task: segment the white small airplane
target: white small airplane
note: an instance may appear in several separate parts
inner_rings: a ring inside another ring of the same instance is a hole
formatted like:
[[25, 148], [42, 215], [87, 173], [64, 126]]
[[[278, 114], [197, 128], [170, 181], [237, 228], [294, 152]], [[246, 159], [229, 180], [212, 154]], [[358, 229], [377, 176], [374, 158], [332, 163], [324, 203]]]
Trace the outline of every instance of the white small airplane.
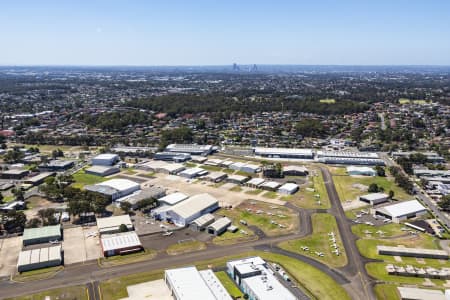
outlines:
[[168, 231], [164, 233], [163, 232], [163, 236], [169, 236], [173, 234], [173, 232], [172, 231]]

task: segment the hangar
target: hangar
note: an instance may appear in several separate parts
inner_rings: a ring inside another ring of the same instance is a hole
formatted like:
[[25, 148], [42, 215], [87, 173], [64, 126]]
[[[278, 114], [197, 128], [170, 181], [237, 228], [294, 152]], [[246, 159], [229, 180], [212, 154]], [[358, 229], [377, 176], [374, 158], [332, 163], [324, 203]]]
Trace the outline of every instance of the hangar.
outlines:
[[171, 206], [176, 204], [188, 198], [188, 196], [180, 192], [176, 192], [171, 194], [170, 194], [158, 199], [158, 202], [162, 205], [167, 205]]
[[348, 175], [353, 176], [376, 176], [377, 174], [377, 172], [373, 169], [369, 167], [363, 166], [362, 167], [356, 166], [349, 166], [348, 168], [347, 166], [347, 171]]
[[388, 246], [384, 246], [378, 245], [377, 248], [378, 254], [383, 255], [402, 256], [409, 257], [426, 258], [439, 259], [443, 259], [447, 260], [449, 258], [449, 254], [444, 250], [427, 249], [419, 248], [394, 247]]
[[218, 200], [214, 197], [206, 193], [193, 196], [175, 205], [165, 212], [166, 214], [166, 219], [169, 219], [174, 222], [174, 224], [180, 227], [186, 226], [194, 220], [199, 217], [207, 213], [209, 213], [219, 208]]
[[111, 198], [112, 202], [117, 199], [131, 194], [136, 191], [140, 190], [140, 185], [133, 181], [126, 179], [114, 178], [116, 179], [112, 179], [93, 185], [89, 185], [85, 186], [85, 190], [99, 193]]
[[268, 148], [256, 147], [254, 151], [255, 155], [263, 157], [274, 158], [281, 158], [302, 159], [313, 159], [314, 157], [313, 151], [310, 149], [287, 148]]
[[111, 234], [102, 235], [100, 239], [101, 243], [102, 251], [105, 257], [117, 255], [122, 255], [141, 251], [144, 249], [142, 245], [138, 236], [135, 231], [129, 231], [131, 232], [126, 232]]
[[188, 153], [191, 155], [207, 156], [213, 152], [213, 146], [209, 145], [187, 144], [169, 144], [165, 149], [165, 151], [170, 152]]
[[58, 240], [58, 241], [62, 239], [61, 225], [55, 225], [51, 226], [47, 226], [36, 228], [26, 228], [23, 233], [22, 240], [24, 246], [36, 244], [47, 243], [51, 241]]
[[405, 220], [409, 218], [413, 218], [427, 213], [427, 209], [423, 206], [416, 200], [407, 201], [398, 203], [391, 205], [384, 206], [374, 209], [374, 214], [382, 216], [392, 220], [393, 222], [398, 223]]
[[208, 233], [218, 236], [219, 235], [226, 231], [227, 228], [231, 225], [231, 221], [230, 219], [226, 217], [222, 217], [214, 222], [215, 223], [210, 224], [207, 228]]
[[120, 170], [118, 167], [112, 166], [95, 165], [85, 170], [85, 173], [103, 177], [111, 175], [120, 172]]
[[56, 245], [56, 246], [40, 248], [30, 250], [20, 251], [17, 266], [18, 272], [22, 272], [62, 265], [62, 258], [61, 245]]
[[299, 187], [297, 184], [291, 183], [284, 183], [278, 190], [278, 192], [281, 194], [288, 194], [288, 195], [296, 193], [299, 189]]
[[363, 195], [359, 197], [359, 200], [365, 202], [370, 203], [368, 204], [374, 205], [388, 201], [389, 197], [387, 194], [383, 193], [370, 193], [372, 194]]
[[111, 166], [115, 164], [120, 160], [119, 155], [115, 154], [107, 153], [103, 153], [105, 154], [100, 154], [91, 159], [91, 163], [92, 165], [96, 165]]

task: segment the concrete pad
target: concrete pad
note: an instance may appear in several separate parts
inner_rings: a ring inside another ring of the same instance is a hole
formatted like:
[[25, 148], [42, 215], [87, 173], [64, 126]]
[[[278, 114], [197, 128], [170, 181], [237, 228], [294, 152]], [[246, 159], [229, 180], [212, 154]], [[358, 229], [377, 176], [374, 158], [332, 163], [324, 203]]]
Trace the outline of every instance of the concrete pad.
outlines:
[[396, 262], [402, 262], [402, 258], [399, 256], [393, 256]]
[[171, 293], [164, 280], [160, 279], [161, 280], [157, 280], [143, 283], [130, 286], [127, 287], [127, 290], [129, 297], [120, 299], [123, 300], [173, 300]]
[[432, 287], [436, 285], [428, 278], [425, 278], [424, 281], [423, 285], [428, 287]]
[[444, 287], [449, 288], [450, 288], [450, 280], [446, 280], [446, 281], [443, 285]]
[[[98, 233], [98, 230], [96, 226], [85, 227], [85, 228], [78, 226], [79, 227], [69, 228], [64, 230], [64, 239], [63, 243], [64, 257], [64, 263], [67, 265], [77, 263], [82, 263], [87, 261], [96, 259], [102, 256]], [[90, 233], [94, 233], [94, 232], [98, 234], [95, 236], [90, 236]]]
[[17, 269], [17, 263], [20, 252], [22, 248], [22, 237], [9, 237], [11, 238], [0, 239], [0, 277], [6, 276], [10, 276], [12, 274], [16, 273]]
[[422, 258], [416, 258], [416, 261], [420, 264], [426, 264], [425, 260]]

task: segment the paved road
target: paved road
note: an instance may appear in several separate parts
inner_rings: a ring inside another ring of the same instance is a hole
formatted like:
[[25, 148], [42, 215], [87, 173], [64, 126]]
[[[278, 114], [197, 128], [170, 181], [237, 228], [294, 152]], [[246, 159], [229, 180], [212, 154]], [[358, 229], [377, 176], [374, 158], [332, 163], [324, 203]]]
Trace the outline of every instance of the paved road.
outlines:
[[351, 278], [354, 290], [357, 294], [357, 299], [376, 299], [375, 295], [371, 286], [371, 280], [366, 271], [365, 266], [365, 259], [360, 254], [357, 248], [356, 243], [357, 237], [351, 232], [351, 225], [346, 216], [341, 204], [341, 201], [335, 188], [331, 173], [329, 171], [326, 167], [320, 167], [324, 180], [327, 192], [329, 196], [332, 207], [330, 211], [335, 217], [344, 247], [347, 255], [348, 263], [345, 267], [340, 269], [347, 274], [347, 278]]
[[378, 114], [380, 118], [381, 128], [382, 130], [386, 130], [387, 126], [386, 126], [384, 113], [380, 113]]

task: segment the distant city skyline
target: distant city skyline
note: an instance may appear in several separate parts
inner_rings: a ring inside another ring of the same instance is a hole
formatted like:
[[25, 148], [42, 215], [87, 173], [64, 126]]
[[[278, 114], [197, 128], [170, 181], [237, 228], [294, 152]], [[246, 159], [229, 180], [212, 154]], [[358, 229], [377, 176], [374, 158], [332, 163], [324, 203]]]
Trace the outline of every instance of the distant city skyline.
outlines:
[[2, 45], [0, 49], [0, 65], [150, 66], [188, 66], [257, 65], [450, 65], [450, 2], [442, 0], [432, 1], [405, 0], [355, 1], [304, 1], [300, 0], [264, 1], [240, 1], [234, 0], [215, 3], [206, 0], [190, 1], [108, 1], [104, 0], [90, 1], [19, 1], [2, 2], [0, 13], [0, 22]]

